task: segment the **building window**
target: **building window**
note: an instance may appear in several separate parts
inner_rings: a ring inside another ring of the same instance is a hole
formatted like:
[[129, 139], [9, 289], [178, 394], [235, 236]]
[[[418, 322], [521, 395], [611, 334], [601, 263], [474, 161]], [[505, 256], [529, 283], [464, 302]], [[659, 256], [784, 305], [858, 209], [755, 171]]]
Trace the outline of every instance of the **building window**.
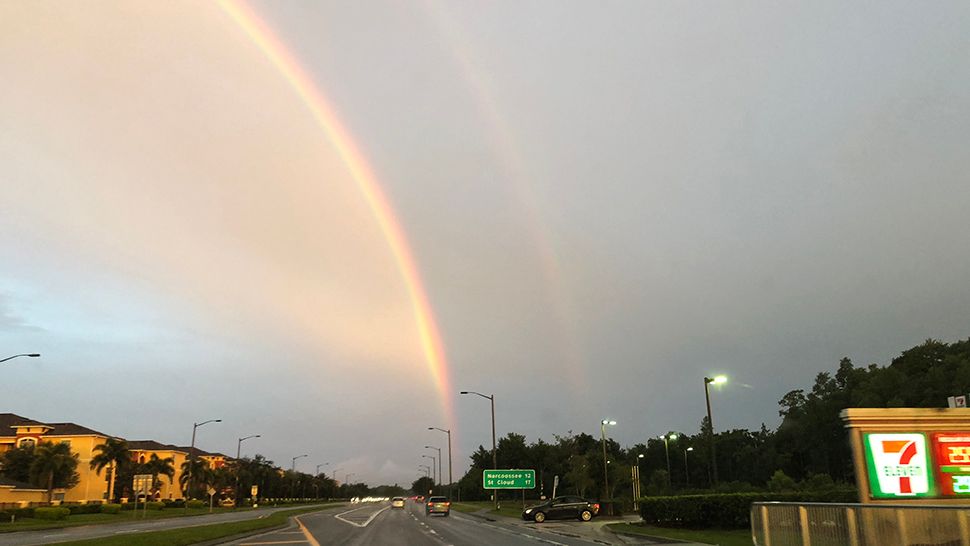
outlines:
[[24, 438], [19, 441], [18, 447], [23, 448], [32, 448], [36, 446], [36, 440], [32, 438]]

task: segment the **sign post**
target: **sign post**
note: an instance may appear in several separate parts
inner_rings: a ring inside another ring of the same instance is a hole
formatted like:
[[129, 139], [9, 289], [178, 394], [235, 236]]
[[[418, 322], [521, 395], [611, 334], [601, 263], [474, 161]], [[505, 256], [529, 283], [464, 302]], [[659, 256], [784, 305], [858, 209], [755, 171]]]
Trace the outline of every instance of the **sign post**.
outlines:
[[145, 495], [145, 516], [147, 516], [147, 508], [148, 496], [152, 485], [153, 477], [151, 474], [140, 474], [133, 477], [133, 485], [132, 490], [135, 496], [135, 505], [134, 516], [137, 517], [138, 500], [141, 495]]

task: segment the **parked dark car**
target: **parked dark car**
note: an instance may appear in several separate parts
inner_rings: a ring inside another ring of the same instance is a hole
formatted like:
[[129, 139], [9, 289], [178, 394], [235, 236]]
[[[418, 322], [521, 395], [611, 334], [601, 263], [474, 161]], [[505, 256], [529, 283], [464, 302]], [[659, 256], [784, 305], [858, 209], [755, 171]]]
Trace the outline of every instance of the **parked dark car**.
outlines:
[[526, 508], [522, 514], [523, 519], [530, 520], [540, 523], [548, 519], [578, 519], [582, 521], [589, 521], [598, 514], [601, 505], [576, 496], [560, 496], [539, 504]]

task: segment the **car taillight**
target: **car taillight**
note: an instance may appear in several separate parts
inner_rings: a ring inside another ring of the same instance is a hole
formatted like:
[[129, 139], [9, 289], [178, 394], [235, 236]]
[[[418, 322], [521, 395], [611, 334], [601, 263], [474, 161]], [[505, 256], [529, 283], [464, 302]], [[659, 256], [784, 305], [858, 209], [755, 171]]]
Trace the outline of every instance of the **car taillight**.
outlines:
[[599, 503], [595, 503], [592, 505], [594, 510], [598, 512], [600, 508], [600, 504]]
[[433, 505], [433, 502], [428, 502], [427, 506], [428, 505], [430, 507], [434, 506]]
[[450, 501], [448, 502], [443, 503], [446, 505], [444, 506], [449, 506], [450, 508]]

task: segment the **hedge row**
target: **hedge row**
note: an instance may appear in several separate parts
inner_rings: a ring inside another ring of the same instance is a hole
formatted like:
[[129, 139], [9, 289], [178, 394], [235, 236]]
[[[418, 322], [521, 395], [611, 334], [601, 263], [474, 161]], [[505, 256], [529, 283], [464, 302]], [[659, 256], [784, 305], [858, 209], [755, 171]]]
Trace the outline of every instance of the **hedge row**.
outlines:
[[853, 489], [839, 489], [837, 490], [812, 492], [746, 493], [715, 494], [657, 497], [640, 498], [640, 512], [644, 521], [658, 526], [702, 528], [712, 527], [725, 529], [750, 527], [750, 507], [753, 502], [816, 502], [849, 503], [858, 502], [858, 492]]
[[39, 507], [34, 509], [33, 517], [37, 519], [48, 520], [64, 520], [71, 512], [68, 508], [60, 507]]

